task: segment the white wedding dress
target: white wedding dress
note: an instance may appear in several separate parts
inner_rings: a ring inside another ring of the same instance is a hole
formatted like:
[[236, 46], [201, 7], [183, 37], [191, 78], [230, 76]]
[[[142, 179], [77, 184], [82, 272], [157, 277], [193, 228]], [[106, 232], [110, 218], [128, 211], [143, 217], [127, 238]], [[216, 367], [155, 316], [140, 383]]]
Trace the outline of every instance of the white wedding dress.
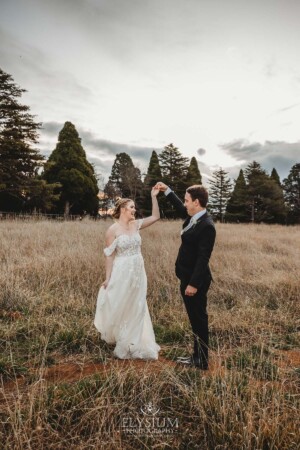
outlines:
[[143, 220], [137, 221], [138, 229], [133, 235], [123, 234], [116, 237], [112, 244], [103, 250], [106, 256], [110, 256], [115, 252], [111, 276], [106, 290], [101, 286], [98, 296], [94, 324], [101, 334], [101, 338], [110, 344], [117, 343], [113, 354], [120, 359], [138, 359], [157, 360], [160, 348], [156, 343], [152, 324], [146, 300], [147, 286], [147, 281], [141, 249], [141, 238], [138, 232]]

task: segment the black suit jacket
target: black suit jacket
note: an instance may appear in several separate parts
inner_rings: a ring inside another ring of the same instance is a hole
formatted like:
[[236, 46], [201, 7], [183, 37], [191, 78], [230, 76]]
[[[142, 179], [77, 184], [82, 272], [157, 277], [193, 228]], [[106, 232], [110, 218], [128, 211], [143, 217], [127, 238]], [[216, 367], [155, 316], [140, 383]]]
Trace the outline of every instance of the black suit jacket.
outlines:
[[[181, 244], [175, 265], [176, 275], [181, 281], [194, 287], [200, 289], [203, 283], [211, 280], [212, 278], [209, 266], [209, 261], [214, 245], [216, 234], [214, 223], [209, 215], [206, 212], [192, 227], [181, 235]], [[174, 192], [167, 194], [167, 198], [184, 219], [183, 228], [189, 224], [191, 218], [188, 214], [184, 205]]]

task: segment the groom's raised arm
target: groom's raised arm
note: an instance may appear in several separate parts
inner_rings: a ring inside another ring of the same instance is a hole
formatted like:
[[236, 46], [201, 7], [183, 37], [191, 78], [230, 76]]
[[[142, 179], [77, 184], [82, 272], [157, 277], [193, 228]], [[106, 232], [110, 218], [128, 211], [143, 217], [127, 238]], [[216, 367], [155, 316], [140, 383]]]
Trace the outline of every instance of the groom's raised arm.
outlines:
[[188, 217], [187, 211], [183, 203], [173, 191], [168, 186], [161, 182], [158, 182], [155, 187], [165, 194], [166, 197], [174, 207], [178, 213], [179, 213], [180, 217], [184, 219]]

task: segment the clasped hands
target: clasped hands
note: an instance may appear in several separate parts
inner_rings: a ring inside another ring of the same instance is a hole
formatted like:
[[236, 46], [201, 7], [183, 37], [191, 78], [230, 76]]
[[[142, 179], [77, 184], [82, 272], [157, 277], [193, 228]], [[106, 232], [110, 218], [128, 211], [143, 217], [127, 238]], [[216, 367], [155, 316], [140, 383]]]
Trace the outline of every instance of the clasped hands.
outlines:
[[157, 182], [152, 188], [151, 194], [155, 196], [157, 196], [159, 192], [165, 192], [168, 188], [168, 187], [165, 183], [161, 182]]
[[155, 186], [152, 188], [156, 190], [157, 188], [158, 190], [159, 191], [164, 192], [166, 191], [168, 187], [165, 183], [161, 182], [157, 182]]

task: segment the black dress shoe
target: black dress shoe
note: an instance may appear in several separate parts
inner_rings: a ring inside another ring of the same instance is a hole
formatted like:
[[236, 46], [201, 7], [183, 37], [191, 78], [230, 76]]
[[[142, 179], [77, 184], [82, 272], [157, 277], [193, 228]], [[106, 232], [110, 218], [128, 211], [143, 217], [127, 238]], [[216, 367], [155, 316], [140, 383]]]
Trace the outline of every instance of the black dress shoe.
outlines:
[[179, 363], [189, 367], [196, 367], [200, 369], [201, 370], [208, 370], [208, 364], [204, 364], [200, 359], [200, 358], [195, 357], [192, 356], [188, 357], [181, 357], [177, 358], [177, 363]]

